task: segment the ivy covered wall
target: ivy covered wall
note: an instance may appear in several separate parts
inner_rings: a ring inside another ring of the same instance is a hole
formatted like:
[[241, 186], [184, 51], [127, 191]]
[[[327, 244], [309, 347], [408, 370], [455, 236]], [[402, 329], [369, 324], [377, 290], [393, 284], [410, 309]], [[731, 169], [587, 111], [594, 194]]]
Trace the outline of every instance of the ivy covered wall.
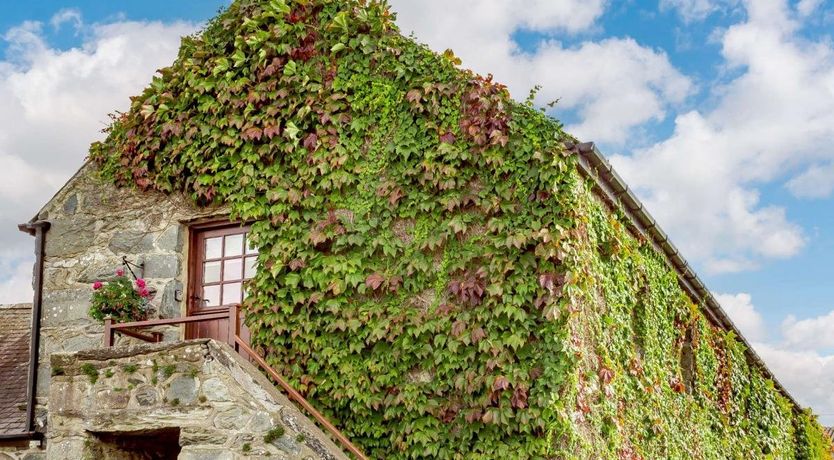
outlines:
[[129, 112], [115, 116], [106, 141], [92, 145], [91, 156], [104, 176], [121, 186], [191, 194], [197, 203], [227, 202], [236, 220], [254, 221], [252, 233], [261, 248], [260, 267], [245, 307], [254, 345], [372, 458], [600, 458], [623, 459], [688, 458], [824, 458], [826, 444], [813, 417], [794, 408], [758, 370], [750, 368], [734, 334], [714, 328], [678, 286], [675, 274], [649, 244], [630, 235], [618, 210], [606, 209], [577, 170], [577, 159], [563, 144], [572, 140], [557, 122], [525, 103], [513, 102], [504, 86], [456, 67], [460, 63], [450, 51], [440, 56], [400, 35], [384, 2], [356, 0], [238, 0], [209, 24], [202, 34], [184, 39], [179, 58], [134, 99]]

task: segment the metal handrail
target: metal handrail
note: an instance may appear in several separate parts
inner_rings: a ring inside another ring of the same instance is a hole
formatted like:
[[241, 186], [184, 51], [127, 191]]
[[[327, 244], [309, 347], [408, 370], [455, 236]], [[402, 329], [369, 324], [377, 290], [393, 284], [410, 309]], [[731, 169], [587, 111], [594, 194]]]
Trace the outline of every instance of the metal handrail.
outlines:
[[235, 334], [234, 338], [236, 343], [244, 351], [265, 371], [281, 386], [288, 395], [290, 399], [294, 401], [307, 411], [311, 415], [339, 441], [343, 447], [353, 454], [359, 459], [364, 460], [368, 458], [343, 434], [334, 426], [319, 412], [279, 374], [243, 340]]
[[149, 342], [160, 342], [162, 337], [161, 333], [155, 332], [148, 335], [137, 332], [134, 329], [166, 325], [182, 324], [227, 319], [229, 324], [227, 343], [240, 354], [241, 350], [275, 381], [286, 392], [290, 399], [299, 405], [306, 411], [338, 441], [348, 451], [361, 460], [369, 459], [342, 433], [318, 411], [275, 370], [268, 364], [264, 358], [254, 351], [248, 343], [239, 336], [239, 305], [232, 305], [227, 312], [201, 315], [170, 319], [149, 320], [115, 324], [111, 318], [105, 318], [104, 345], [111, 348], [114, 344], [114, 336], [117, 332]]

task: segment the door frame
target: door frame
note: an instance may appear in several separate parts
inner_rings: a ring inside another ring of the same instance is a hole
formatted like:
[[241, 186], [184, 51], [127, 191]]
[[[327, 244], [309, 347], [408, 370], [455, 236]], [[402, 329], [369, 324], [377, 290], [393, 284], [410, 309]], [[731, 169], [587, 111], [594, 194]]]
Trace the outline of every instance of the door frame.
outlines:
[[[201, 297], [202, 278], [203, 272], [201, 265], [204, 258], [202, 253], [203, 247], [201, 236], [206, 232], [230, 229], [238, 230], [242, 233], [248, 233], [251, 227], [250, 222], [241, 223], [232, 221], [227, 218], [217, 218], [206, 221], [195, 222], [187, 226], [189, 233], [188, 237], [187, 272], [186, 283], [185, 316], [196, 316], [228, 312], [230, 308], [229, 306], [220, 306], [201, 309], [195, 308], [195, 304]], [[194, 338], [196, 328], [194, 324], [189, 324], [185, 326], [185, 339]], [[240, 332], [245, 335], [248, 341], [248, 329]], [[240, 329], [244, 329], [242, 323]]]

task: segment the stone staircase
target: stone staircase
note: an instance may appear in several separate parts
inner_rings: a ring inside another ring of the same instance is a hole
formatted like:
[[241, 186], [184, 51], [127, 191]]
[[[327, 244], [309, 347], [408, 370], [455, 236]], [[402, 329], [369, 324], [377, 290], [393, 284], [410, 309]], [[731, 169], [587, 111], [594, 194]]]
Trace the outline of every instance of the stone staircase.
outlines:
[[123, 460], [167, 459], [206, 460], [258, 458], [335, 460], [349, 458], [314, 423], [303, 414], [257, 369], [227, 344], [208, 339], [87, 350], [69, 354], [53, 354], [51, 358], [52, 374], [49, 395], [47, 459], [118, 459]]

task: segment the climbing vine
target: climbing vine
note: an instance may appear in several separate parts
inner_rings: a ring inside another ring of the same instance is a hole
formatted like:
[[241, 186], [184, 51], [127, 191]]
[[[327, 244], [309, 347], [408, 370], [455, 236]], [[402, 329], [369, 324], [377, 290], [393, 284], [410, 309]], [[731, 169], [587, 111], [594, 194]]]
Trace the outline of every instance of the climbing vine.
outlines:
[[438, 55], [399, 34], [386, 3], [372, 0], [238, 0], [196, 36], [185, 38], [177, 62], [161, 71], [126, 113], [116, 115], [105, 142], [93, 144], [90, 155], [103, 176], [121, 186], [191, 195], [198, 204], [227, 203], [235, 219], [253, 222], [251, 236], [260, 249], [259, 267], [245, 307], [254, 345], [372, 458], [645, 458], [820, 458], [821, 431], [809, 415], [797, 412], [756, 369], [748, 367], [741, 346], [732, 335], [715, 328], [680, 290], [674, 273], [653, 249], [630, 234], [617, 210], [605, 209], [579, 172], [560, 124], [526, 103], [515, 103], [501, 84], [458, 68], [459, 61], [451, 52]]

